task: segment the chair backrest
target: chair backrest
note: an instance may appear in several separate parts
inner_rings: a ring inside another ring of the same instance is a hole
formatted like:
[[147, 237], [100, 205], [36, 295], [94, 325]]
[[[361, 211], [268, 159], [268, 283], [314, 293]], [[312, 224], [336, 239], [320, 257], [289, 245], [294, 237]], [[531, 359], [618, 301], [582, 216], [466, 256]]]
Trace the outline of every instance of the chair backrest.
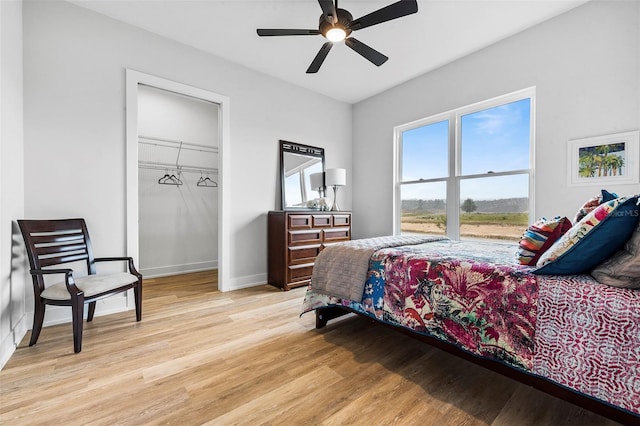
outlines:
[[[95, 263], [89, 235], [84, 219], [63, 219], [59, 220], [17, 220], [24, 239], [31, 269], [43, 269], [71, 262], [86, 261], [88, 274], [95, 274]], [[33, 275], [35, 290], [40, 292], [45, 288], [42, 276]]]

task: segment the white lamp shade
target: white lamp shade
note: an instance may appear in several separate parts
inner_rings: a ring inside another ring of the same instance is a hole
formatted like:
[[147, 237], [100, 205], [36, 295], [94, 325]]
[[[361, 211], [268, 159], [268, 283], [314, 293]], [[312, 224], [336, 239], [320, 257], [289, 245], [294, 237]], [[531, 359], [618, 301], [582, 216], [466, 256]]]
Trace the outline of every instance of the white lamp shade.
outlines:
[[333, 169], [327, 169], [325, 173], [325, 181], [327, 186], [346, 186], [346, 170], [341, 168], [335, 168]]
[[323, 183], [323, 175], [322, 171], [317, 173], [312, 173], [309, 177], [310, 181], [310, 185], [313, 190], [317, 190], [322, 187], [324, 186]]

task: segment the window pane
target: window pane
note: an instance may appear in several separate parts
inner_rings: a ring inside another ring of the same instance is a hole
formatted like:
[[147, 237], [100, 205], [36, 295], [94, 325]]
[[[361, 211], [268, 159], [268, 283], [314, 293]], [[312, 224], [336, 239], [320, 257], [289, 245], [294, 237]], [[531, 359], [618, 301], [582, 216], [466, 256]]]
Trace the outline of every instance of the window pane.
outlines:
[[448, 176], [448, 130], [449, 122], [447, 120], [405, 131], [402, 134], [402, 181], [413, 181], [421, 179], [440, 178]]
[[460, 235], [461, 239], [477, 238], [519, 241], [528, 224], [529, 194], [529, 174], [514, 175], [460, 180]]
[[402, 185], [400, 189], [401, 193], [401, 233], [422, 233], [440, 235], [444, 235], [446, 231], [446, 182], [432, 182], [430, 183], [422, 183]]
[[286, 203], [287, 201], [287, 206], [296, 207], [294, 206], [301, 207], [302, 205], [302, 196], [300, 188], [300, 175], [299, 171], [285, 177], [285, 192], [287, 195]]
[[485, 174], [491, 171], [496, 172], [529, 169], [530, 123], [530, 98], [517, 101], [461, 116], [461, 145], [462, 175]]

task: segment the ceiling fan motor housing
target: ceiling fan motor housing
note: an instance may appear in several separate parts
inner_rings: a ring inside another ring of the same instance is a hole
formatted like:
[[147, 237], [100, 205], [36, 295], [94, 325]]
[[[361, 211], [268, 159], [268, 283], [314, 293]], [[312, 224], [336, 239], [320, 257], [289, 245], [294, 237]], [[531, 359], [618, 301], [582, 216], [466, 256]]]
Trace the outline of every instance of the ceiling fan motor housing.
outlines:
[[352, 31], [349, 27], [349, 25], [353, 19], [351, 13], [346, 10], [338, 8], [336, 11], [337, 17], [337, 21], [335, 24], [330, 22], [326, 19], [324, 14], [320, 15], [319, 22], [319, 30], [325, 38], [328, 31], [333, 28], [340, 28], [344, 30], [347, 38], [351, 33]]

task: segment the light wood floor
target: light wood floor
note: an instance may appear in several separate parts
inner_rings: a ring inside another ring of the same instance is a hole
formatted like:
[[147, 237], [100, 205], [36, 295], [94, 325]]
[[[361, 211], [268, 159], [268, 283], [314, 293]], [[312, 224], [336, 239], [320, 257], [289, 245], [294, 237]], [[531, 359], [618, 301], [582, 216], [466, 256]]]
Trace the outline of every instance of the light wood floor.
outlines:
[[83, 352], [74, 355], [70, 324], [44, 328], [36, 346], [28, 347], [29, 333], [0, 374], [0, 425], [46, 424], [53, 425], [89, 425], [191, 424], [374, 425], [599, 425], [615, 423], [430, 347], [421, 342], [355, 316], [337, 320], [324, 329], [316, 331], [312, 312], [299, 318], [304, 288], [283, 292], [268, 285], [226, 293], [211, 291], [217, 285], [210, 272], [145, 281], [142, 322], [136, 323], [133, 311], [100, 317], [85, 326]]

